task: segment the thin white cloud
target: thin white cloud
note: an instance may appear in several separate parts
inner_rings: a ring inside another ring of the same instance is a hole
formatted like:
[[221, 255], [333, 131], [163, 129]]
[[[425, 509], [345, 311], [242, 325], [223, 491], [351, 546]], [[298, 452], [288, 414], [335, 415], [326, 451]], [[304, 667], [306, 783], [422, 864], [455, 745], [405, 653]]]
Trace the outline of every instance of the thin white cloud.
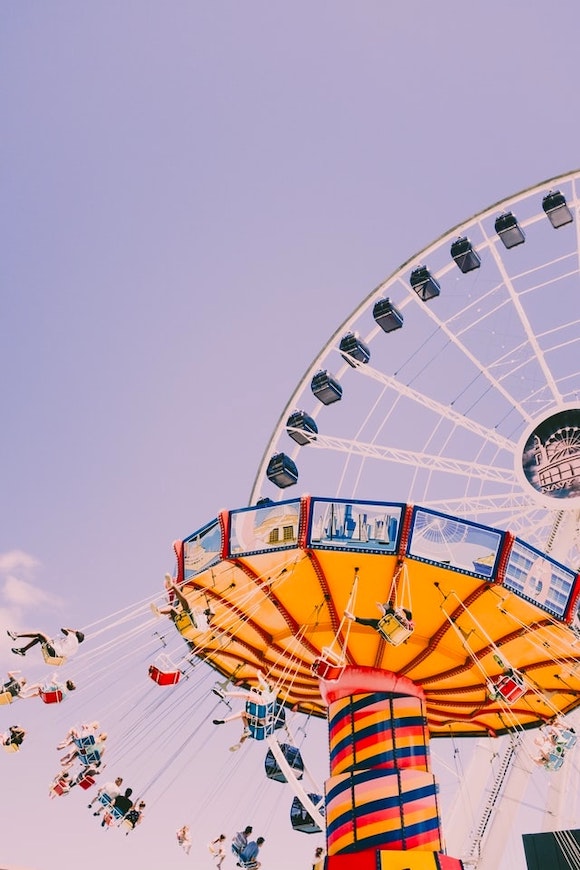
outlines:
[[48, 593], [35, 582], [35, 575], [42, 564], [35, 557], [21, 550], [13, 550], [0, 554], [0, 610], [1, 624], [12, 627], [21, 625], [24, 621], [28, 621], [28, 613], [39, 610], [58, 610], [63, 603], [61, 598]]
[[5, 663], [9, 666], [14, 664], [14, 657], [10, 651], [11, 642], [6, 633], [6, 629], [21, 630], [33, 623], [32, 628], [41, 630], [43, 626], [35, 626], [38, 611], [57, 610], [62, 606], [62, 601], [59, 597], [49, 594], [35, 582], [37, 573], [42, 566], [37, 558], [21, 550], [12, 550], [0, 554], [0, 671]]
[[57, 605], [61, 600], [49, 595], [41, 589], [33, 584], [9, 574], [4, 583], [2, 589], [2, 596], [5, 604], [9, 607], [15, 607], [25, 609], [40, 605]]
[[39, 561], [31, 555], [21, 550], [14, 550], [4, 553], [0, 553], [0, 574], [5, 574], [17, 572], [23, 572], [27, 573], [33, 571], [40, 566]]

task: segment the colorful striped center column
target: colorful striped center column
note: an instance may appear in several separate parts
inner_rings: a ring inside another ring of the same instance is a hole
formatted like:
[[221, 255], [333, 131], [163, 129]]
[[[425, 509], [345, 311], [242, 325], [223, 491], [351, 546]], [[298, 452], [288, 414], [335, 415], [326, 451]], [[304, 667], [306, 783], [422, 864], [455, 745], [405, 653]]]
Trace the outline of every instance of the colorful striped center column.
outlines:
[[[437, 799], [437, 787], [430, 769], [429, 744], [424, 695], [421, 689], [407, 678], [379, 669], [363, 667], [348, 667], [334, 679], [320, 680], [321, 694], [328, 706], [330, 761], [330, 776], [326, 783], [327, 866], [330, 870], [397, 868], [461, 868], [463, 863], [442, 854], [442, 840]], [[414, 861], [409, 851], [417, 853]]]

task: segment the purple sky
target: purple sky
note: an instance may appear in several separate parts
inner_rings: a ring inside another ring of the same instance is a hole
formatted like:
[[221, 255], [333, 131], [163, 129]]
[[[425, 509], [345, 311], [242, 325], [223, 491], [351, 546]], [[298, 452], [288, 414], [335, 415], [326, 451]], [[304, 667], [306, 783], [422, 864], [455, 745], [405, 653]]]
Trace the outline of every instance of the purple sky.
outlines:
[[[47, 2], [5, 3], [0, 31], [1, 228], [0, 363], [2, 391], [0, 538], [0, 659], [5, 669], [25, 666], [11, 655], [5, 630], [91, 624], [161, 590], [163, 573], [173, 568], [172, 541], [199, 528], [222, 508], [246, 505], [262, 451], [290, 393], [328, 336], [372, 288], [428, 242], [489, 204], [578, 165], [578, 71], [574, 53], [580, 10], [572, 0], [539, 8], [494, 0], [477, 7], [457, 2], [210, 3], [137, 1]], [[6, 727], [14, 717], [29, 729], [29, 745], [17, 756], [0, 756], [4, 800], [0, 863], [36, 870], [134, 866], [149, 870], [195, 865], [174, 846], [173, 830], [190, 817], [227, 751], [227, 738], [210, 741], [203, 765], [177, 780], [133, 837], [101, 831], [76, 793], [59, 803], [46, 797], [56, 758], [53, 740], [83, 713], [91, 692], [90, 676], [68, 708], [54, 712], [33, 700], [0, 712]], [[292, 833], [283, 810], [266, 831], [264, 870], [305, 869], [317, 842]], [[227, 786], [241, 803], [249, 796], [243, 774]], [[158, 734], [159, 758], [169, 751], [170, 737]], [[216, 809], [212, 832], [229, 827]], [[323, 758], [325, 737], [312, 750]], [[149, 779], [149, 758], [140, 760]]]

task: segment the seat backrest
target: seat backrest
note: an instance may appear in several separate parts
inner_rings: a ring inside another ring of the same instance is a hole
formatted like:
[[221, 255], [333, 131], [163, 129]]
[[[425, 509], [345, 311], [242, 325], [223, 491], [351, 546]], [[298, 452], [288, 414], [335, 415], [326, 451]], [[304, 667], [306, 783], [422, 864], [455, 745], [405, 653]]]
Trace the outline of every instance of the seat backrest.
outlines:
[[47, 690], [42, 690], [38, 693], [42, 701], [47, 704], [56, 703], [60, 703], [63, 699], [63, 694], [60, 690], [56, 689], [51, 689]]
[[183, 631], [192, 628], [196, 629], [197, 627], [193, 619], [192, 615], [188, 612], [184, 612], [180, 613], [175, 620], [175, 625], [179, 631]]
[[51, 666], [59, 666], [63, 664], [67, 659], [63, 656], [57, 656], [53, 655], [47, 650], [46, 646], [47, 645], [43, 643], [41, 647], [42, 653], [45, 663]]
[[85, 749], [95, 744], [95, 737], [93, 734], [75, 738], [73, 741], [79, 749]]
[[389, 643], [394, 646], [398, 646], [402, 643], [413, 633], [413, 629], [403, 623], [399, 617], [393, 613], [387, 613], [378, 622], [377, 630], [382, 637]]
[[107, 806], [111, 804], [112, 803], [112, 799], [110, 795], [109, 794], [105, 792], [101, 792], [98, 796], [98, 800], [103, 806]]
[[83, 765], [87, 766], [91, 764], [97, 764], [100, 760], [100, 754], [98, 750], [94, 750], [84, 753], [78, 752], [78, 758]]
[[95, 782], [94, 776], [89, 775], [85, 775], [78, 781], [78, 785], [85, 790], [91, 787]]

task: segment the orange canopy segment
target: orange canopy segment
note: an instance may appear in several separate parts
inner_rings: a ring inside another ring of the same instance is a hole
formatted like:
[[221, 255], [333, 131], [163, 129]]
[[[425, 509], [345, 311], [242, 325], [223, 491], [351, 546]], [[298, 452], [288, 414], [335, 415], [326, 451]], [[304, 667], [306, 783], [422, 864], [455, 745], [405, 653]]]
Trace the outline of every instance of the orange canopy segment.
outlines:
[[[308, 497], [225, 512], [176, 546], [178, 561], [177, 577], [194, 617], [175, 622], [193, 652], [237, 685], [255, 686], [258, 670], [276, 685], [280, 702], [306, 713], [325, 717], [327, 707], [320, 694], [319, 675], [331, 681], [346, 664], [390, 670], [422, 687], [431, 736], [500, 734], [520, 728], [536, 727], [580, 704], [580, 625], [577, 614], [580, 580], [574, 571], [508, 533], [418, 506]], [[381, 627], [350, 619], [380, 620], [388, 607], [410, 611], [413, 626], [394, 637], [392, 614]]]

